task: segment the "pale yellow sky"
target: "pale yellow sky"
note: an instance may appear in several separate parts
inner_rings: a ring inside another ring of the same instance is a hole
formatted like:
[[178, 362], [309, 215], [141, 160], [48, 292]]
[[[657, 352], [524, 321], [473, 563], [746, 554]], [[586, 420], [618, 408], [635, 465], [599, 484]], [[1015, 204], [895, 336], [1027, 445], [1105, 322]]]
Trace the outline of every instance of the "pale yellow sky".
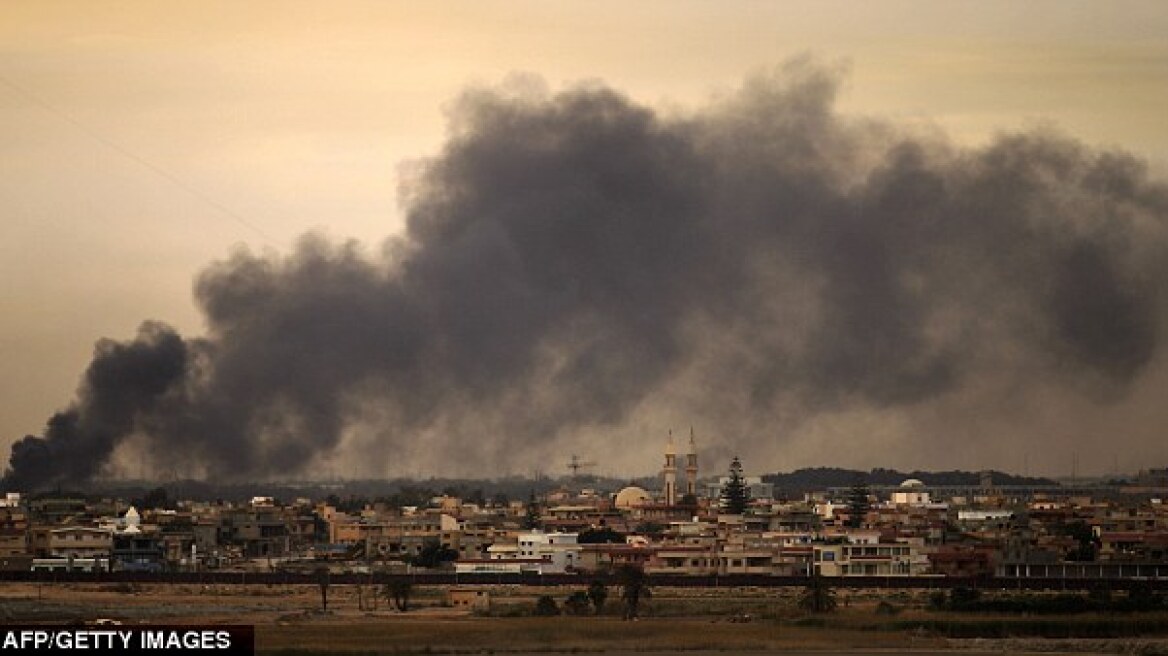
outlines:
[[1168, 2], [765, 2], [761, 1], [417, 2], [211, 2], [5, 0], [0, 6], [0, 357], [0, 453], [17, 437], [40, 431], [44, 418], [68, 401], [98, 337], [128, 338], [142, 319], [161, 318], [193, 336], [202, 329], [190, 295], [191, 278], [206, 264], [240, 244], [283, 251], [307, 229], [375, 244], [401, 226], [395, 193], [400, 164], [436, 153], [442, 144], [445, 106], [468, 84], [494, 84], [519, 71], [539, 75], [553, 88], [582, 80], [602, 80], [647, 105], [692, 108], [737, 85], [748, 74], [806, 52], [849, 67], [840, 110], [948, 132], [960, 144], [981, 144], [997, 132], [1048, 123], [1095, 145], [1123, 147], [1151, 160], [1155, 170], [1168, 172]]

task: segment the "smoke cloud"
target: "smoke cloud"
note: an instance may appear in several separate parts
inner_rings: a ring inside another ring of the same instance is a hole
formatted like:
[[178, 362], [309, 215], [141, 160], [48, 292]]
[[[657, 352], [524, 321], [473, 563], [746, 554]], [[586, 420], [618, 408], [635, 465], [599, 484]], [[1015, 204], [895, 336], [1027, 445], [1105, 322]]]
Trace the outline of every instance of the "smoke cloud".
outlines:
[[572, 450], [635, 464], [634, 471], [655, 466], [666, 429], [697, 424], [701, 447], [714, 459], [739, 451], [760, 470], [800, 464], [986, 466], [976, 460], [1014, 443], [1035, 454], [1096, 447], [1102, 426], [1127, 440], [1098, 449], [1151, 448], [1161, 405], [1149, 390], [1161, 388], [1168, 252], [1168, 189], [1129, 154], [1096, 151], [1049, 129], [1006, 135], [976, 150], [832, 110], [840, 75], [812, 62], [798, 60], [695, 112], [657, 112], [597, 83], [552, 94], [523, 86], [468, 90], [454, 105], [447, 144], [402, 190], [408, 228], [377, 251], [308, 234], [288, 256], [238, 253], [203, 270], [194, 289], [208, 326], [205, 337], [184, 340], [160, 323], [147, 323], [129, 343], [101, 342], [72, 405], [51, 418], [44, 433], [15, 443], [5, 485], [28, 489], [93, 477], [126, 448], [145, 455], [157, 466], [224, 480], [346, 473], [493, 474], [544, 466]]

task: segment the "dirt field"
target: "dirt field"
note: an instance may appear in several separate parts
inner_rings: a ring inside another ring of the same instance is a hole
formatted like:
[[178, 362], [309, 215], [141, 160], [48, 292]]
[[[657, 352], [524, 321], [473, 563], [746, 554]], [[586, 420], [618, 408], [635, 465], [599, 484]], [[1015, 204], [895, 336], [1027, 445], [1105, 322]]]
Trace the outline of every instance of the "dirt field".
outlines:
[[[258, 652], [297, 654], [336, 653], [474, 653], [655, 652], [736, 653], [808, 650], [832, 653], [967, 650], [1005, 650], [1011, 653], [1168, 653], [1163, 642], [1107, 641], [1034, 641], [1024, 642], [950, 640], [923, 632], [873, 629], [875, 597], [847, 596], [828, 624], [802, 615], [793, 606], [794, 590], [658, 590], [646, 606], [641, 620], [627, 623], [616, 616], [615, 590], [609, 603], [613, 615], [578, 617], [526, 617], [537, 596], [548, 593], [562, 603], [572, 589], [493, 588], [491, 609], [486, 615], [448, 607], [442, 588], [415, 589], [409, 613], [394, 611], [386, 599], [374, 599], [372, 587], [330, 585], [327, 612], [323, 611], [318, 586], [235, 586], [80, 584], [0, 584], [0, 623], [71, 623], [107, 618], [130, 624], [248, 624], [256, 626]], [[917, 613], [915, 596], [900, 596], [906, 614]]]

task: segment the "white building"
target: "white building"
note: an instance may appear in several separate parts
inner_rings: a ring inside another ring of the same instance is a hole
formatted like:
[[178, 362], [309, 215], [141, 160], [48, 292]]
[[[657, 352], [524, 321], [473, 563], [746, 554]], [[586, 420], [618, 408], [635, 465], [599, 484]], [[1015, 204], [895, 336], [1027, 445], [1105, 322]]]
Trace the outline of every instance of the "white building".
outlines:
[[967, 509], [958, 511], [958, 521], [963, 522], [990, 522], [1005, 521], [1013, 518], [1013, 511], [1004, 509]]
[[925, 484], [921, 481], [917, 479], [908, 479], [901, 483], [898, 490], [891, 493], [891, 503], [894, 505], [917, 506], [926, 506], [930, 504], [930, 494], [925, 488]]
[[528, 559], [544, 560], [549, 563], [548, 567], [541, 570], [545, 573], [554, 572], [566, 572], [574, 570], [580, 560], [580, 547], [577, 533], [545, 533], [541, 531], [532, 531], [518, 534], [518, 543], [517, 558], [521, 560]]
[[506, 559], [461, 559], [454, 562], [456, 574], [481, 574], [562, 573], [562, 571], [554, 571], [549, 560], [539, 559], [504, 558]]

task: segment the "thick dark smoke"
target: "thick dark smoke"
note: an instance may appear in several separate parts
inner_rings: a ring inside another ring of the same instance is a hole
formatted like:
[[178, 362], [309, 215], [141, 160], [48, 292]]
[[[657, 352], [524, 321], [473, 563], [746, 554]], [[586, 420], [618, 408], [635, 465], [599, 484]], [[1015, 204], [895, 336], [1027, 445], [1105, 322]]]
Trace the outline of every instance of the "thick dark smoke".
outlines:
[[[552, 96], [503, 89], [469, 91], [456, 106], [446, 147], [404, 191], [409, 227], [378, 254], [308, 235], [287, 258], [240, 253], [203, 271], [195, 290], [209, 325], [206, 337], [185, 342], [160, 324], [148, 323], [131, 343], [102, 342], [72, 407], [53, 417], [42, 437], [27, 437], [14, 445], [7, 487], [30, 488], [92, 477], [123, 447], [150, 455], [157, 466], [224, 479], [321, 475], [321, 461], [347, 463], [361, 473], [455, 473], [533, 467], [586, 441], [637, 456], [656, 452], [668, 425], [700, 424], [706, 448], [742, 451], [765, 459], [755, 467], [783, 466], [785, 445], [830, 434], [852, 451], [880, 448], [872, 421], [904, 432], [896, 448], [957, 448], [957, 441], [1032, 439], [1036, 451], [1059, 445], [1037, 419], [1009, 432], [1018, 419], [1046, 412], [1102, 413], [1136, 395], [1162, 359], [1168, 255], [1168, 190], [1129, 155], [1091, 150], [1064, 136], [1044, 131], [1006, 136], [976, 151], [833, 113], [837, 76], [812, 64], [797, 63], [689, 116], [660, 114], [602, 86], [577, 87]], [[902, 464], [894, 455], [871, 464]]]
[[28, 436], [13, 444], [9, 471], [4, 483], [10, 488], [27, 489], [40, 487], [48, 483], [85, 481], [98, 472], [118, 443], [136, 430], [140, 418], [156, 411], [160, 401], [182, 384], [188, 361], [187, 346], [177, 334], [161, 324], [150, 322], [143, 324], [136, 339], [124, 345], [105, 339], [97, 344], [94, 358], [84, 376], [76, 402], [66, 410], [54, 414], [49, 420], [43, 438]]

